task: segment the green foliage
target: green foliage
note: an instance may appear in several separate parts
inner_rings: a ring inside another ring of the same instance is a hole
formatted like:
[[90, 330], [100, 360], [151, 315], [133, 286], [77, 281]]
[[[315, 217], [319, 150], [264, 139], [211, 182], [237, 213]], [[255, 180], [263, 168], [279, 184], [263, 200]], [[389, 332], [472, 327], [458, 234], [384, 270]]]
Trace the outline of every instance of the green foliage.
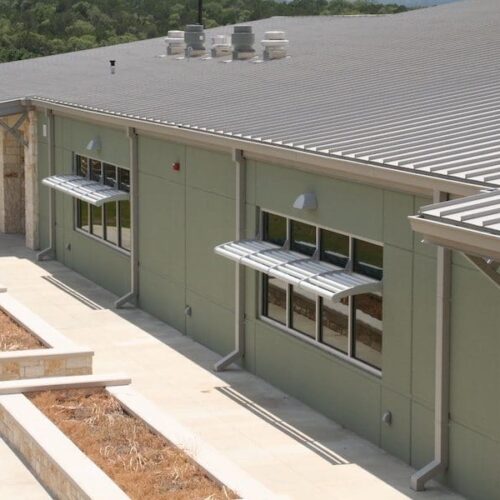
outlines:
[[[186, 24], [196, 22], [198, 0], [0, 0], [0, 62], [10, 61], [145, 39], [163, 35], [170, 29], [181, 29]], [[273, 0], [204, 0], [204, 23], [207, 28], [276, 16], [327, 15], [336, 14], [381, 14], [402, 12], [408, 9], [395, 4], [382, 5], [363, 0], [294, 0], [286, 4]]]

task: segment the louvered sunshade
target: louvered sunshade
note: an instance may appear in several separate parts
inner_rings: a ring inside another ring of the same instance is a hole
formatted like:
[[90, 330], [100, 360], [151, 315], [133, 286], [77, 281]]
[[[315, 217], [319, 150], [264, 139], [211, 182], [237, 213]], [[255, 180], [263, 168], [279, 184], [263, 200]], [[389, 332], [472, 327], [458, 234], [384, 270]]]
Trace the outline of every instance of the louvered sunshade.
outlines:
[[43, 179], [42, 183], [45, 185], [76, 198], [96, 206], [101, 206], [105, 203], [115, 201], [123, 201], [129, 199], [129, 193], [108, 186], [95, 181], [89, 180], [83, 177], [74, 175], [55, 175]]
[[215, 248], [216, 253], [250, 268], [280, 279], [297, 287], [311, 292], [330, 300], [337, 301], [348, 296], [371, 292], [378, 292], [382, 290], [382, 282], [306, 256], [293, 251], [285, 250], [274, 244], [259, 240], [246, 240], [244, 241], [235, 241], [222, 244]]

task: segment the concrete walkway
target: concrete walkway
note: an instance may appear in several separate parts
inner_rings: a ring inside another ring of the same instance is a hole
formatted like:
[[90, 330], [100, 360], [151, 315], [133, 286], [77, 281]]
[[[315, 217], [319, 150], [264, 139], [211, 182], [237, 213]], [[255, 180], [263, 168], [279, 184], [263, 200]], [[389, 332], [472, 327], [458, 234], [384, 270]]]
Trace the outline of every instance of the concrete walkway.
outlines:
[[[459, 497], [435, 484], [430, 491], [417, 494], [409, 489], [410, 467], [249, 373], [235, 370], [216, 375], [211, 369], [218, 355], [186, 337], [164, 323], [139, 310], [114, 311], [112, 307], [115, 296], [56, 262], [35, 263], [33, 252], [26, 250], [20, 237], [0, 236], [0, 283], [5, 284], [12, 295], [72, 340], [95, 350], [94, 369], [96, 373], [124, 371], [132, 377], [133, 387], [203, 439], [276, 494], [295, 499], [354, 499], [387, 500], [399, 498], [434, 499], [455, 499]], [[0, 498], [9, 498], [4, 492], [0, 480]]]

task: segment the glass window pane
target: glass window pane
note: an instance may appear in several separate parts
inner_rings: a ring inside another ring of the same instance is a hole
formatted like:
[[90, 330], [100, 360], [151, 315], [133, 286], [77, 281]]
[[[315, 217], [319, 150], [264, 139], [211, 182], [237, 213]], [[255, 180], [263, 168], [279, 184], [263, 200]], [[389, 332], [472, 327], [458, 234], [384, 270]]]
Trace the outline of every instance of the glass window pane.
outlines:
[[128, 170], [123, 169], [119, 168], [118, 171], [119, 182], [119, 186], [118, 188], [123, 191], [129, 192], [130, 190], [130, 174]]
[[77, 227], [85, 231], [89, 232], [89, 207], [88, 203], [77, 199]]
[[287, 284], [281, 280], [264, 275], [264, 293], [263, 314], [268, 317], [276, 321], [285, 325], [286, 323], [286, 314], [287, 292]]
[[104, 184], [105, 184], [112, 187], [117, 187], [117, 176], [116, 167], [113, 166], [105, 163], [103, 164], [104, 174]]
[[117, 203], [106, 203], [104, 206], [105, 228], [105, 237], [106, 241], [110, 242], [118, 246], [118, 231], [117, 208]]
[[382, 246], [370, 243], [360, 240], [354, 240], [354, 271], [371, 277], [375, 279], [382, 279], [383, 275], [383, 248]]
[[130, 229], [131, 225], [130, 214], [130, 201], [120, 201], [119, 206], [120, 246], [125, 249], [130, 251], [131, 247], [131, 233]]
[[320, 259], [341, 267], [345, 267], [349, 259], [349, 237], [345, 235], [330, 231], [325, 230], [321, 230], [321, 252]]
[[84, 157], [77, 155], [76, 158], [76, 174], [85, 177], [87, 177], [88, 173], [88, 159]]
[[292, 250], [312, 256], [316, 249], [316, 230], [315, 226], [295, 221], [291, 221], [291, 250]]
[[102, 212], [102, 207], [91, 206], [91, 233], [96, 236], [102, 238], [103, 236]]
[[346, 296], [340, 302], [322, 301], [321, 308], [321, 339], [322, 343], [348, 354], [348, 345], [349, 339], [348, 335], [349, 309], [349, 300]]
[[263, 216], [263, 237], [264, 241], [272, 242], [277, 245], [281, 246], [285, 243], [287, 235], [286, 218], [276, 215], [268, 213], [264, 213]]
[[101, 182], [102, 174], [102, 164], [99, 160], [90, 159], [89, 161], [90, 173], [90, 179], [95, 181], [97, 182]]
[[353, 324], [354, 344], [354, 356], [358, 359], [374, 367], [381, 369], [382, 359], [382, 335], [383, 331], [382, 324], [382, 297], [374, 294], [364, 294], [353, 297], [354, 303], [354, 320]]
[[292, 314], [291, 319], [291, 328], [314, 339], [316, 338], [316, 298], [314, 294], [299, 290], [294, 287], [292, 288], [291, 305]]

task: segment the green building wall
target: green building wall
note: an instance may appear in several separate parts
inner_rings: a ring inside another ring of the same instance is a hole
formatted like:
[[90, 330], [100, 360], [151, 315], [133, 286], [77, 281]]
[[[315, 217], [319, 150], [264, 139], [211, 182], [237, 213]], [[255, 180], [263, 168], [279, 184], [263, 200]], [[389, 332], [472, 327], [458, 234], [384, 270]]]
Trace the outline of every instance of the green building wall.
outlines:
[[[384, 244], [384, 324], [383, 373], [381, 379], [258, 319], [258, 280], [255, 272], [247, 270], [246, 339], [245, 368], [419, 469], [433, 458], [434, 356], [436, 259], [433, 247], [422, 244], [410, 228], [407, 218], [431, 200], [250, 160], [247, 164], [247, 237], [256, 236], [258, 206]], [[222, 355], [233, 349], [234, 325], [234, 265], [213, 253], [217, 244], [234, 239], [235, 170], [229, 154], [223, 154], [139, 134], [139, 306]], [[470, 498], [489, 499], [500, 498], [500, 396], [498, 385], [500, 378], [500, 291], [460, 255], [454, 255], [452, 271], [450, 470], [443, 480]], [[74, 230], [72, 199], [57, 194], [57, 259], [118, 295], [129, 291], [129, 256]], [[86, 144], [98, 134], [104, 144], [98, 158], [128, 168], [128, 141], [124, 129], [111, 129], [56, 116], [56, 172], [70, 173], [73, 153], [86, 154]], [[297, 195], [306, 191], [315, 191], [320, 207], [310, 214], [291, 208]], [[47, 246], [48, 189], [40, 187], [41, 246]], [[47, 175], [47, 142], [39, 132], [39, 178]], [[381, 414], [388, 409], [394, 414], [391, 427], [381, 423]], [[180, 162], [180, 172], [170, 168], [173, 162]], [[39, 127], [45, 121], [40, 114]], [[184, 314], [188, 305], [192, 314]]]

